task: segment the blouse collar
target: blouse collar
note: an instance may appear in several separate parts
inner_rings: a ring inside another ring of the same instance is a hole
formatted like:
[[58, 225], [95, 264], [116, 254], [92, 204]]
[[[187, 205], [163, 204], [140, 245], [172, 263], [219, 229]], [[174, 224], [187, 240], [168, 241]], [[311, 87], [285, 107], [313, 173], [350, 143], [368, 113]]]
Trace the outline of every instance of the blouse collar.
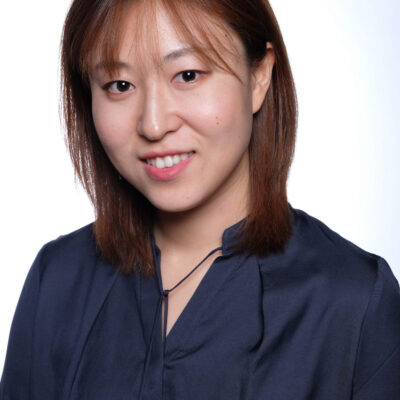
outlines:
[[222, 239], [222, 250], [223, 256], [227, 256], [231, 255], [236, 252], [236, 248], [239, 242], [240, 238], [240, 232], [241, 228], [245, 221], [245, 218], [244, 218], [233, 225], [229, 227], [223, 232]]

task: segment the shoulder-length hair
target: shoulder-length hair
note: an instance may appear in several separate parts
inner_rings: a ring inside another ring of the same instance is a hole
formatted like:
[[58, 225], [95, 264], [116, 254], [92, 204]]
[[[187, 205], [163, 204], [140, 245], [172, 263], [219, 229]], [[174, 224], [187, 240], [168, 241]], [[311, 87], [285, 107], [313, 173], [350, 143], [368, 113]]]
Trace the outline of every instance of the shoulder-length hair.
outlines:
[[[91, 94], [88, 76], [89, 61], [94, 51], [99, 52], [111, 73], [117, 57], [126, 7], [138, 4], [144, 5], [159, 4], [167, 11], [174, 22], [178, 33], [198, 51], [199, 55], [214, 63], [218, 63], [234, 74], [233, 68], [226, 64], [219, 54], [217, 39], [208, 29], [204, 21], [204, 15], [235, 31], [244, 45], [249, 66], [254, 66], [266, 56], [266, 42], [272, 43], [275, 54], [275, 62], [271, 83], [262, 107], [253, 117], [253, 127], [249, 148], [250, 174], [249, 213], [242, 227], [238, 250], [245, 250], [252, 254], [262, 255], [282, 251], [291, 233], [291, 219], [286, 190], [287, 179], [294, 151], [297, 122], [297, 104], [294, 84], [285, 46], [277, 21], [267, 0], [73, 0], [65, 22], [61, 46], [62, 108], [66, 131], [66, 141], [73, 163], [76, 175], [88, 194], [95, 210], [94, 234], [102, 256], [123, 273], [128, 274], [137, 270], [148, 276], [155, 274], [151, 248], [151, 237], [154, 209], [148, 200], [123, 178], [118, 173], [108, 158], [96, 133], [91, 110]], [[204, 51], [204, 39], [212, 56]]]

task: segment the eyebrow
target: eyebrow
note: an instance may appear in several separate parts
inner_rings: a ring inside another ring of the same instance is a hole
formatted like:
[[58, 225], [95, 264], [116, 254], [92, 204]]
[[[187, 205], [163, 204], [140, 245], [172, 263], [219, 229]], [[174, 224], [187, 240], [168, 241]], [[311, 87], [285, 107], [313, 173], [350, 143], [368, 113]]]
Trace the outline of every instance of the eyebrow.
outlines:
[[[162, 58], [162, 62], [165, 63], [170, 62], [184, 56], [192, 54], [197, 52], [191, 47], [187, 46], [175, 50], [169, 53]], [[131, 70], [134, 68], [130, 64], [122, 61], [116, 61], [112, 63], [112, 67], [116, 69], [124, 69]], [[107, 63], [103, 61], [96, 64], [94, 68], [95, 71], [103, 70], [107, 69]]]
[[[112, 62], [112, 67], [118, 69], [132, 69], [132, 68], [128, 63], [120, 61], [116, 61]], [[99, 70], [103, 70], [107, 69], [107, 63], [103, 61], [98, 63], [97, 63], [94, 68], [94, 70], [98, 71]]]
[[195, 51], [192, 47], [188, 46], [186, 46], [181, 48], [180, 48], [169, 53], [162, 58], [163, 62], [168, 62], [187, 55], [195, 53]]

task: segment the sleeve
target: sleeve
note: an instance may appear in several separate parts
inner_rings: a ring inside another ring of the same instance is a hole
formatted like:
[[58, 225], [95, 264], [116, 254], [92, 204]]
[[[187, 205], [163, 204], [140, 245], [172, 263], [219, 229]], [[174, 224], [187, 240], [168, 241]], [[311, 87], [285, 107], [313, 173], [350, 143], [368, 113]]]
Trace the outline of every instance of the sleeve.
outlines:
[[353, 400], [400, 400], [400, 295], [399, 284], [385, 260], [379, 259], [376, 279], [363, 322], [358, 345], [356, 362], [353, 381]]
[[0, 384], [0, 400], [24, 400], [30, 398], [30, 376], [32, 357], [33, 329], [40, 285], [40, 268], [41, 260], [45, 247], [45, 245], [39, 252], [27, 275], [16, 309], [11, 327], [5, 362], [2, 377]]

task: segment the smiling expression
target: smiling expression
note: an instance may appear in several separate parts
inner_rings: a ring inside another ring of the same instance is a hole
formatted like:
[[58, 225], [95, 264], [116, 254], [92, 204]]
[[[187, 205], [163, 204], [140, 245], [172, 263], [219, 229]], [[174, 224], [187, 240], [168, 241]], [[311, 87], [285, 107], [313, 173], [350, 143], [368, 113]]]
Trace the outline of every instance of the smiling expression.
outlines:
[[[101, 60], [94, 60], [90, 75], [93, 119], [100, 140], [110, 160], [121, 175], [148, 199], [158, 210], [166, 212], [181, 212], [207, 206], [223, 208], [223, 203], [234, 196], [242, 205], [247, 199], [249, 176], [248, 147], [251, 136], [253, 115], [261, 106], [266, 92], [256, 90], [256, 76], [247, 64], [244, 47], [234, 32], [229, 29], [229, 46], [236, 54], [227, 51], [221, 56], [232, 68], [237, 76], [205, 61], [177, 34], [167, 14], [161, 8], [156, 15], [159, 59], [139, 53], [138, 47], [131, 45], [135, 42], [134, 25], [137, 18], [133, 7], [129, 12], [121, 46], [116, 76], [110, 77], [102, 66]], [[147, 38], [143, 38], [145, 48]]]

